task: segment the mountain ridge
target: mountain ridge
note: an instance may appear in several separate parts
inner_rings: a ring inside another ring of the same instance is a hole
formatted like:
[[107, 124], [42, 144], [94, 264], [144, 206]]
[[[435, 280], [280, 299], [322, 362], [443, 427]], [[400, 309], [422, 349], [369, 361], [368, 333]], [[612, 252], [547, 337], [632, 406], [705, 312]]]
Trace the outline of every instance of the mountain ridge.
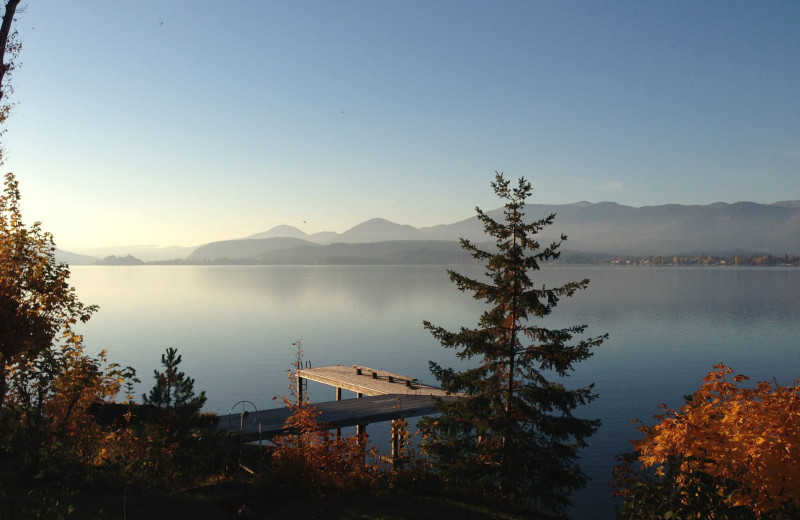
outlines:
[[[529, 204], [525, 206], [527, 220], [537, 220], [556, 213], [554, 225], [544, 229], [540, 239], [542, 245], [558, 239], [563, 232], [569, 238], [562, 246], [562, 250], [591, 253], [638, 255], [682, 254], [694, 251], [747, 251], [777, 254], [800, 254], [800, 201], [788, 200], [767, 204], [743, 201], [733, 203], [717, 202], [705, 205], [668, 204], [636, 207], [623, 205], [610, 201], [594, 203], [584, 201], [568, 204]], [[242, 238], [211, 242], [192, 249], [185, 257], [188, 261], [245, 260], [294, 257], [284, 251], [297, 247], [310, 248], [335, 244], [371, 244], [397, 241], [407, 243], [426, 241], [431, 243], [456, 242], [463, 238], [476, 242], [488, 240], [476, 215], [456, 222], [419, 228], [379, 218], [373, 218], [356, 225], [341, 233], [326, 231], [309, 234], [293, 226], [282, 225]], [[503, 207], [485, 212], [493, 219], [502, 220]], [[113, 254], [132, 254], [140, 257], [136, 250], [124, 251], [118, 247]], [[394, 254], [401, 254], [392, 247]]]

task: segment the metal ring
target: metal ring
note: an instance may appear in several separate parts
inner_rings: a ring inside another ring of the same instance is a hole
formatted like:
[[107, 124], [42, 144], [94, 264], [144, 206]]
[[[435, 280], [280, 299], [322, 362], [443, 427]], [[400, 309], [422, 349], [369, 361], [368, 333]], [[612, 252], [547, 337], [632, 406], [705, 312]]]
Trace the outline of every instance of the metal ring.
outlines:
[[[235, 413], [238, 415], [237, 419], [239, 419], [240, 425], [249, 424], [255, 424], [256, 420], [255, 412], [259, 411], [258, 410], [254, 403], [247, 400], [236, 402], [230, 409], [228, 417], [229, 426], [234, 427], [233, 421], [236, 408], [241, 405], [241, 412]], [[253, 415], [251, 419], [247, 419], [249, 415]], [[244, 415], [243, 421], [241, 415]], [[252, 410], [248, 410], [248, 408], [252, 408]]]

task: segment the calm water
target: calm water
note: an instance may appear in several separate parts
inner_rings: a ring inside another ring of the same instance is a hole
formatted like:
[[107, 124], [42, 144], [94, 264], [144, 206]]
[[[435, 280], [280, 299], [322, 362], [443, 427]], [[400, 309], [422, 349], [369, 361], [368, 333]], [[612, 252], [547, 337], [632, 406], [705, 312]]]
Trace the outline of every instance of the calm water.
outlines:
[[[90, 350], [108, 349], [110, 361], [136, 367], [143, 382], [140, 394], [152, 386], [152, 374], [165, 347], [176, 346], [183, 355], [182, 367], [208, 395], [207, 409], [226, 414], [237, 400], [250, 400], [260, 409], [275, 406], [271, 397], [286, 393], [286, 372], [294, 358], [292, 342], [301, 337], [307, 358], [315, 366], [330, 364], [359, 364], [404, 373], [435, 384], [428, 371], [428, 360], [458, 366], [453, 353], [440, 347], [420, 324], [425, 319], [449, 328], [474, 325], [483, 306], [455, 288], [441, 266], [398, 267], [376, 266], [317, 267], [299, 266], [200, 266], [75, 267], [71, 279], [83, 303], [99, 304], [101, 309], [81, 331]], [[595, 381], [599, 399], [579, 414], [602, 418], [604, 424], [583, 453], [583, 467], [593, 478], [592, 484], [575, 496], [575, 518], [613, 518], [615, 508], [607, 485], [615, 454], [629, 449], [628, 439], [638, 437], [630, 421], [635, 418], [650, 419], [660, 402], [679, 407], [683, 395], [693, 392], [714, 363], [723, 362], [756, 380], [773, 380], [786, 385], [800, 377], [797, 352], [800, 342], [800, 268], [547, 268], [540, 273], [542, 284], [590, 278], [590, 289], [562, 302], [548, 322], [553, 326], [588, 323], [590, 334], [610, 333], [610, 338], [590, 360], [579, 365], [566, 384], [582, 385]], [[311, 385], [312, 400], [321, 401], [334, 398], [332, 388]], [[464, 265], [458, 271], [477, 276], [483, 269]], [[382, 431], [367, 430], [380, 441]]]

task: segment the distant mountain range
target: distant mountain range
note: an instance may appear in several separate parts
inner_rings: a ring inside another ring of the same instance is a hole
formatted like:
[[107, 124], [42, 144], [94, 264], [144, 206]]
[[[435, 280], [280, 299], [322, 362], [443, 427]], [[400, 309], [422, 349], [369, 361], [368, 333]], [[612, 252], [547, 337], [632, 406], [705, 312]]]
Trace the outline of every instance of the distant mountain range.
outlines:
[[[800, 201], [786, 201], [767, 205], [747, 202], [700, 205], [669, 205], [634, 207], [608, 202], [594, 203], [584, 202], [562, 205], [527, 205], [524, 210], [529, 221], [556, 214], [555, 224], [543, 230], [540, 243], [557, 240], [561, 233], [569, 235], [561, 250], [575, 252], [620, 255], [668, 255], [698, 253], [714, 254], [743, 252], [747, 253], [800, 254]], [[205, 262], [285, 264], [368, 263], [450, 263], [470, 260], [457, 243], [461, 237], [477, 243], [486, 242], [481, 222], [474, 216], [458, 222], [422, 228], [399, 224], [378, 218], [366, 221], [342, 233], [327, 232], [308, 234], [294, 227], [283, 225], [243, 238], [214, 242], [194, 248], [136, 248], [105, 250], [105, 254], [129, 254], [151, 262], [154, 252], [160, 253], [158, 261], [169, 255], [192, 263]], [[498, 220], [503, 220], [501, 208], [486, 213]]]
[[170, 246], [164, 247], [148, 245], [124, 245], [122, 246], [114, 246], [78, 249], [72, 252], [57, 250], [56, 255], [59, 261], [74, 265], [80, 265], [93, 264], [106, 257], [132, 255], [146, 262], [171, 260], [179, 258], [184, 258], [197, 248], [195, 247]]

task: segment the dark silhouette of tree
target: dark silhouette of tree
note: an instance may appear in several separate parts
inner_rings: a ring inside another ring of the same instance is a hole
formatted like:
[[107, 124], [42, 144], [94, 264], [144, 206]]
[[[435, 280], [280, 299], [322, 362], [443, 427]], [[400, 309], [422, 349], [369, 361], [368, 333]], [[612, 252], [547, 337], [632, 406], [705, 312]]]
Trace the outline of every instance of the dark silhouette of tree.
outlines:
[[547, 513], [561, 513], [570, 502], [569, 493], [585, 485], [587, 478], [577, 464], [578, 452], [599, 426], [600, 421], [573, 417], [573, 409], [594, 400], [593, 385], [571, 390], [555, 379], [567, 376], [574, 364], [591, 356], [591, 349], [604, 341], [608, 335], [585, 339], [569, 344], [575, 335], [584, 334], [585, 324], [556, 330], [540, 326], [537, 321], [550, 315], [559, 300], [587, 287], [589, 279], [548, 288], [531, 278], [542, 262], [558, 258], [560, 245], [566, 236], [542, 249], [534, 236], [554, 221], [555, 215], [530, 223], [524, 221], [524, 205], [531, 192], [531, 184], [520, 178], [516, 188], [511, 188], [500, 172], [491, 186], [499, 197], [506, 200], [503, 222], [498, 222], [476, 207], [477, 214], [487, 234], [496, 240], [496, 252], [486, 251], [463, 239], [460, 244], [478, 260], [486, 263], [485, 279], [479, 281], [449, 270], [450, 277], [460, 290], [474, 293], [474, 297], [492, 306], [481, 315], [478, 327], [451, 332], [425, 321], [424, 326], [447, 348], [457, 349], [458, 358], [481, 360], [474, 368], [458, 371], [430, 362], [431, 370], [445, 390], [462, 396], [455, 402], [439, 402], [441, 416], [422, 419], [420, 424], [424, 437], [423, 446], [449, 483], [472, 494], [480, 492], [489, 498], [511, 501], [519, 506]]
[[[17, 55], [22, 46], [16, 40], [16, 31], [12, 32], [11, 27], [12, 23], [15, 19], [16, 11], [20, 0], [8, 0], [5, 5], [4, 13], [0, 27], [0, 49], [4, 50], [0, 54], [0, 83], [3, 87], [0, 91], [0, 103], [5, 95], [9, 93], [5, 84], [6, 77], [14, 68], [13, 60]], [[10, 59], [7, 62], [4, 55], [9, 54]]]
[[[13, 70], [15, 69], [15, 64], [14, 60], [18, 55], [21, 48], [21, 44], [17, 39], [17, 30], [11, 31], [12, 23], [15, 19], [17, 8], [20, 0], [8, 0], [5, 5], [5, 9], [0, 26], [0, 137], [4, 134], [5, 130], [2, 126], [9, 115], [12, 106], [7, 99], [14, 92], [9, 80]], [[3, 164], [3, 149], [0, 145], [0, 164]]]
[[134, 412], [131, 429], [139, 439], [148, 439], [144, 457], [148, 462], [147, 474], [150, 481], [165, 486], [191, 482], [207, 477], [214, 470], [223, 437], [216, 427], [218, 418], [216, 414], [200, 413], [206, 399], [205, 390], [195, 395], [194, 380], [178, 368], [182, 359], [175, 348], [167, 348], [161, 359], [164, 371], [154, 371], [155, 384], [149, 393], [142, 396], [143, 406]]
[[143, 395], [143, 404], [163, 408], [188, 408], [195, 413], [199, 412], [206, 400], [205, 391], [196, 396], [194, 392], [194, 379], [189, 377], [178, 368], [182, 360], [182, 356], [177, 354], [177, 348], [166, 348], [166, 353], [161, 355], [161, 362], [164, 368], [162, 372], [154, 371], [155, 384], [148, 395]]

